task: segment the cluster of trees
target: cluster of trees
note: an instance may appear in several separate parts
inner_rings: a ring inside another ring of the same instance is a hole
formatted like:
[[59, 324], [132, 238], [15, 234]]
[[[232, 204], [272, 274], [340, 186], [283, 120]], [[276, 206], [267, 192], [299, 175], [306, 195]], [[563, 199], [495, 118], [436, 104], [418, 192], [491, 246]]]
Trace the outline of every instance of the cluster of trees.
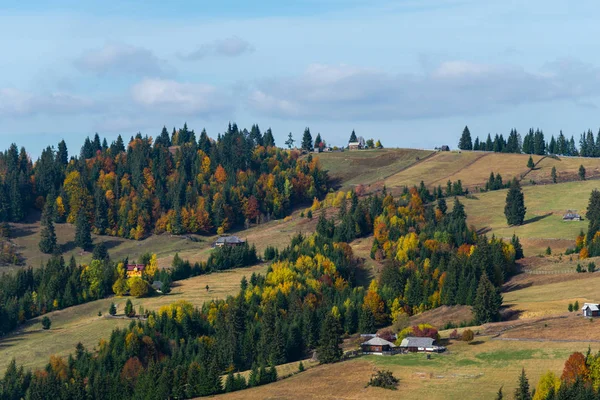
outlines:
[[459, 148], [463, 150], [470, 150], [489, 151], [505, 153], [529, 154], [544, 155], [549, 154], [553, 155], [576, 156], [578, 155], [596, 157], [600, 156], [600, 149], [597, 142], [600, 138], [600, 131], [595, 143], [592, 131], [582, 134], [580, 141], [580, 150], [577, 149], [574, 137], [567, 139], [561, 130], [556, 140], [553, 135], [550, 140], [546, 141], [542, 130], [531, 128], [523, 138], [516, 129], [512, 129], [509, 134], [506, 140], [502, 134], [496, 134], [493, 139], [489, 133], [486, 140], [480, 140], [477, 136], [473, 142], [468, 127], [465, 127], [459, 141]]
[[586, 213], [586, 217], [588, 221], [588, 229], [586, 233], [580, 232], [576, 240], [575, 252], [579, 252], [580, 259], [584, 259], [588, 257], [593, 257], [600, 256], [600, 191], [594, 189], [591, 193], [588, 204]]
[[485, 189], [486, 191], [490, 191], [502, 189], [506, 188], [507, 186], [503, 181], [501, 174], [498, 172], [495, 176], [493, 172], [491, 172], [488, 181], [486, 182]]
[[548, 400], [571, 399], [600, 399], [600, 353], [592, 354], [589, 348], [586, 355], [580, 352], [576, 352], [570, 355], [565, 362], [563, 370], [560, 377], [549, 371], [542, 375], [537, 385], [532, 392], [524, 369], [519, 377], [518, 386], [515, 391], [515, 399], [524, 400]]
[[91, 245], [90, 232], [140, 240], [151, 233], [169, 232], [174, 234], [224, 232], [235, 226], [242, 226], [284, 216], [295, 206], [323, 196], [327, 191], [327, 175], [313, 158], [301, 159], [298, 152], [281, 150], [275, 147], [272, 132], [268, 129], [263, 135], [255, 124], [249, 132], [230, 124], [227, 131], [213, 140], [203, 130], [199, 137], [185, 125], [171, 134], [164, 128], [155, 140], [137, 133], [126, 146], [120, 137], [110, 145], [96, 135], [93, 140], [86, 139], [79, 156], [68, 159], [66, 145], [61, 141], [57, 151], [48, 146], [33, 166], [24, 149], [19, 153], [14, 144], [0, 157], [0, 221], [21, 222], [30, 207], [44, 209], [44, 232], [40, 248], [48, 254], [57, 251], [53, 229], [53, 223], [69, 222], [77, 225], [76, 243], [86, 249]]

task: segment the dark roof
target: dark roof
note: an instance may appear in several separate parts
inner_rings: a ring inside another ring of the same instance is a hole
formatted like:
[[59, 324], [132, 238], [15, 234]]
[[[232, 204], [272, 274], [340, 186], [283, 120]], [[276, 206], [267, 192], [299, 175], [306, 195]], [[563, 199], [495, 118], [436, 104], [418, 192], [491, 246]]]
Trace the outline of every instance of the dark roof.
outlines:
[[432, 347], [433, 345], [434, 339], [426, 337], [406, 337], [406, 338], [402, 340], [400, 347], [412, 347], [423, 348]]
[[579, 219], [582, 217], [578, 214], [573, 212], [567, 212], [563, 217], [563, 219]]
[[127, 271], [132, 271], [137, 267], [138, 270], [143, 270], [145, 267], [145, 265], [141, 264], [128, 264], [127, 267]]
[[389, 346], [393, 348], [397, 346], [395, 344], [384, 339], [379, 337], [375, 337], [363, 343], [362, 344], [362, 345], [375, 346], [385, 346], [385, 345]]
[[216, 243], [220, 243], [227, 244], [229, 243], [234, 244], [244, 243], [245, 241], [236, 236], [232, 236], [234, 235], [230, 236], [223, 236], [219, 237], [216, 241]]
[[163, 284], [161, 281], [154, 281], [151, 286], [152, 286], [153, 289], [158, 290], [162, 290]]

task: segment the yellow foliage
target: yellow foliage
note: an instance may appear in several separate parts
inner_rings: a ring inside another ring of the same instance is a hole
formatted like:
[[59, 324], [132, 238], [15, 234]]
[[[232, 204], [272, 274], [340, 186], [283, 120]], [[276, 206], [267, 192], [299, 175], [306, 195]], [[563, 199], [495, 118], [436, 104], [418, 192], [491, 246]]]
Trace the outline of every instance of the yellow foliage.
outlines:
[[334, 318], [335, 318], [339, 320], [341, 318], [341, 314], [338, 307], [334, 305], [332, 308], [331, 312]]
[[534, 394], [533, 400], [544, 400], [549, 393], [551, 388], [554, 388], [554, 393], [558, 392], [561, 382], [559, 378], [552, 372], [548, 371], [543, 375], [541, 376], [535, 391], [535, 396]]
[[145, 275], [149, 278], [149, 281], [153, 281], [155, 275], [158, 271], [158, 265], [157, 258], [156, 254], [152, 254], [149, 264], [146, 267], [144, 271]]

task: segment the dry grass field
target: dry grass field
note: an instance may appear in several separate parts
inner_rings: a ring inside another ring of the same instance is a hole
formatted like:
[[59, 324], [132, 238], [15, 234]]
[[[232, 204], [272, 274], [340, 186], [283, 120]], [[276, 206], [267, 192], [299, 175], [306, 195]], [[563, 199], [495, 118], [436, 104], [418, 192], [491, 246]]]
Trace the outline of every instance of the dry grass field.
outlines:
[[[478, 336], [472, 345], [457, 341], [450, 343], [445, 354], [433, 355], [429, 361], [424, 354], [399, 355], [391, 357], [365, 356], [336, 364], [317, 366], [297, 375], [273, 384], [219, 397], [226, 399], [303, 399], [307, 398], [326, 399], [454, 399], [475, 400], [492, 398], [502, 385], [504, 393], [509, 399], [514, 390], [521, 368], [525, 368], [531, 384], [535, 386], [540, 376], [548, 369], [560, 375], [565, 359], [574, 351], [586, 351], [589, 344], [593, 349], [600, 347], [600, 343], [555, 343], [494, 340], [485, 336]], [[389, 369], [401, 380], [397, 390], [393, 391], [366, 386], [371, 375], [376, 369]]]
[[[122, 316], [127, 297], [119, 298], [114, 297], [84, 304], [47, 314], [52, 321], [51, 329], [47, 331], [41, 330], [41, 318], [33, 319], [15, 333], [0, 340], [0, 376], [12, 358], [16, 358], [21, 365], [34, 368], [44, 366], [52, 354], [66, 356], [74, 351], [75, 346], [79, 341], [89, 348], [96, 346], [101, 338], [108, 339], [113, 329], [125, 327], [131, 323], [130, 319], [106, 317], [111, 301], [117, 305], [117, 316]], [[131, 300], [138, 311], [141, 305], [145, 309], [153, 310], [180, 300], [185, 300], [198, 306], [213, 299], [222, 298], [238, 292], [240, 281], [243, 276], [249, 277], [253, 272], [265, 274], [267, 266], [263, 264], [247, 268], [236, 269], [192, 278], [176, 282], [171, 294]], [[104, 314], [101, 318], [97, 315], [100, 310]], [[209, 284], [209, 292], [204, 288]]]
[[370, 185], [378, 182], [425, 159], [435, 152], [428, 150], [404, 149], [382, 149], [376, 150], [348, 151], [332, 153], [322, 153], [318, 155], [319, 160], [323, 168], [329, 171], [329, 175], [337, 180], [343, 189], [347, 189], [351, 186], [361, 184], [366, 185]]

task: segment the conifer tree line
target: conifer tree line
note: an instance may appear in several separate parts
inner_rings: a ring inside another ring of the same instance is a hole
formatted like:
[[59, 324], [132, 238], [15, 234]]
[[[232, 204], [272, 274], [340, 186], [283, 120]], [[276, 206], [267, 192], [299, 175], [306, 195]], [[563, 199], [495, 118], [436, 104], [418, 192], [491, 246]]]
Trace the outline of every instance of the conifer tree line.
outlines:
[[[513, 273], [519, 246], [516, 236], [511, 243], [479, 235], [467, 227], [464, 207], [456, 198], [450, 212], [442, 197], [436, 205], [425, 205], [416, 187], [397, 197], [385, 193], [360, 198], [353, 192], [341, 199], [337, 224], [322, 213], [319, 217], [317, 232], [307, 237], [297, 234], [288, 246], [271, 254], [272, 261], [266, 274], [241, 279], [239, 293], [222, 300], [209, 301], [197, 309], [184, 300], [148, 313], [147, 321], [132, 322], [127, 329], [117, 329], [92, 352], [79, 345], [67, 361], [53, 357], [45, 369], [32, 374], [12, 363], [0, 384], [0, 396], [9, 395], [37, 398], [44, 393], [53, 393], [56, 398], [144, 399], [187, 398], [236, 390], [269, 382], [276, 378], [273, 366], [309, 357], [314, 350], [321, 363], [337, 362], [341, 356], [341, 334], [371, 333], [405, 315], [410, 315], [445, 304], [473, 304], [477, 323], [498, 320], [502, 299], [499, 289], [505, 279]], [[365, 288], [356, 283], [356, 270], [359, 262], [347, 241], [374, 233], [372, 257], [388, 260], [381, 276]], [[196, 268], [176, 257], [170, 277]], [[114, 276], [114, 266], [102, 274], [90, 273], [89, 276]], [[235, 373], [245, 370], [252, 371], [247, 381]]]
[[462, 150], [489, 151], [504, 153], [543, 155], [579, 156], [588, 157], [600, 157], [600, 129], [595, 137], [591, 129], [580, 135], [579, 146], [576, 145], [574, 136], [567, 138], [561, 130], [557, 137], [552, 135], [549, 141], [546, 139], [542, 130], [530, 128], [528, 132], [523, 137], [516, 129], [512, 129], [505, 139], [504, 134], [487, 135], [486, 139], [477, 137], [473, 141], [468, 127], [465, 127], [459, 141], [458, 147]]
[[232, 228], [283, 217], [295, 206], [323, 196], [328, 190], [328, 177], [315, 158], [300, 159], [300, 153], [276, 148], [271, 130], [262, 133], [256, 124], [249, 130], [238, 128], [236, 124], [229, 124], [227, 130], [213, 141], [204, 130], [198, 135], [186, 125], [170, 134], [165, 127], [156, 139], [138, 134], [126, 144], [120, 136], [110, 145], [96, 134], [93, 139], [87, 138], [78, 156], [69, 158], [65, 142], [61, 141], [56, 149], [47, 146], [34, 165], [23, 148], [19, 151], [15, 144], [0, 155], [0, 221], [20, 222], [33, 207], [43, 211], [43, 241], [40, 245], [42, 252], [51, 253], [57, 249], [53, 235], [54, 224], [67, 222], [77, 224], [76, 244], [84, 249], [91, 246], [90, 232], [140, 240], [152, 233], [223, 233]]

